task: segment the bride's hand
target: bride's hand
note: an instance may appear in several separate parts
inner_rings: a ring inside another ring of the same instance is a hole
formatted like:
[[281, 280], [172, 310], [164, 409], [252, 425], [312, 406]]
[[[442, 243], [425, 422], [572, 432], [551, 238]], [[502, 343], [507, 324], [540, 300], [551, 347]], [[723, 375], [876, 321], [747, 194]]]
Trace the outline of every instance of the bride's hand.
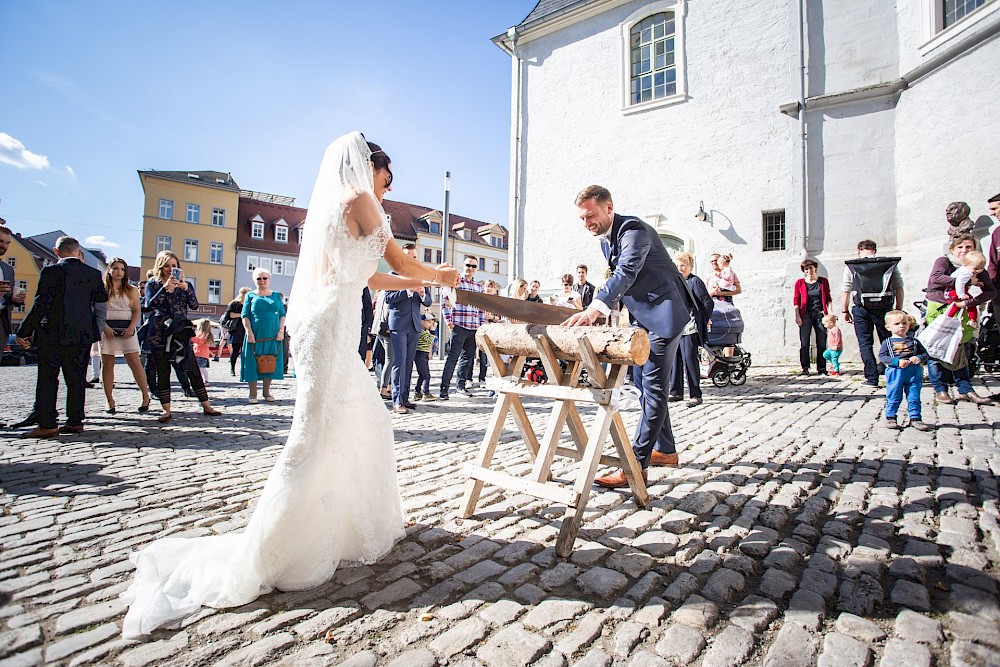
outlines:
[[440, 285], [450, 287], [457, 287], [459, 280], [459, 274], [457, 269], [447, 264], [440, 264], [435, 271], [435, 282]]

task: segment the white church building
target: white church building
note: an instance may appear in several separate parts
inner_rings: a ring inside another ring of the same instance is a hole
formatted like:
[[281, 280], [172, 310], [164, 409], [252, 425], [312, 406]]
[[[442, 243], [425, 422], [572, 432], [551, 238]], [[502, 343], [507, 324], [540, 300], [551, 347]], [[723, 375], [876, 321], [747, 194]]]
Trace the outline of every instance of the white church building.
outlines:
[[[610, 188], [617, 212], [638, 215], [655, 226], [668, 249], [685, 249], [696, 256], [696, 273], [706, 276], [710, 252], [730, 252], [744, 292], [735, 299], [747, 322], [746, 345], [759, 360], [796, 359], [799, 338], [791, 311], [792, 289], [802, 258], [814, 257], [831, 282], [838, 313], [844, 260], [855, 256], [858, 240], [873, 239], [882, 255], [901, 255], [908, 311], [922, 295], [933, 260], [943, 254], [948, 228], [943, 212], [950, 201], [969, 202], [980, 239], [990, 230], [986, 200], [1000, 191], [1000, 0], [541, 0], [525, 19], [492, 40], [512, 57], [510, 276], [541, 280], [543, 287], [554, 287], [581, 262], [589, 264], [598, 284], [606, 266], [597, 241], [580, 225], [573, 202], [576, 192], [593, 182]], [[856, 344], [850, 325], [845, 325], [846, 360], [856, 359]]]

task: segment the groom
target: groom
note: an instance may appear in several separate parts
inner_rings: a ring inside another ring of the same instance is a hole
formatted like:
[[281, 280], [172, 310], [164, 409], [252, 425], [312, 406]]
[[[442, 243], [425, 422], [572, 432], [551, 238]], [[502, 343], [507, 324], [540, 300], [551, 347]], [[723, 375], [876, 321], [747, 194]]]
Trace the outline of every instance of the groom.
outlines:
[[[694, 304], [685, 282], [653, 228], [636, 217], [619, 215], [614, 212], [611, 193], [603, 186], [593, 185], [581, 190], [575, 201], [580, 218], [588, 231], [601, 239], [602, 248], [613, 274], [595, 296], [590, 306], [563, 323], [570, 326], [591, 325], [602, 315], [606, 317], [620, 299], [627, 308], [633, 321], [649, 333], [650, 357], [634, 375], [641, 394], [642, 416], [634, 437], [633, 449], [645, 476], [649, 465], [678, 465], [678, 458], [668, 412], [666, 390], [682, 331], [694, 312]], [[606, 488], [625, 488], [628, 484], [623, 470], [597, 479], [594, 483]]]

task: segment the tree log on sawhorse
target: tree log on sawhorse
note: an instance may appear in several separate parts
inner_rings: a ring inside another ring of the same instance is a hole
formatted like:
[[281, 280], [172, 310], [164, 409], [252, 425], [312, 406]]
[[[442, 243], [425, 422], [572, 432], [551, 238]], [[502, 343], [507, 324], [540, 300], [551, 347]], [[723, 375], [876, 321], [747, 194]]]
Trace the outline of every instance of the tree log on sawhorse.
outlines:
[[[571, 555], [599, 464], [623, 468], [637, 504], [648, 507], [648, 494], [618, 407], [618, 398], [629, 366], [644, 363], [649, 353], [648, 335], [643, 329], [596, 327], [552, 327], [537, 325], [498, 323], [484, 325], [477, 332], [477, 344], [486, 354], [497, 378], [492, 382], [498, 396], [476, 460], [464, 468], [468, 477], [460, 513], [466, 519], [474, 514], [484, 483], [566, 505], [567, 509], [556, 544], [556, 553], [563, 558]], [[532, 471], [525, 478], [490, 468], [508, 413], [512, 416], [533, 461]], [[553, 401], [544, 433], [539, 439], [522, 404], [522, 396]], [[575, 482], [571, 487], [551, 480], [551, 468], [556, 455], [581, 461]], [[548, 384], [536, 384], [520, 377], [528, 356], [538, 356], [548, 376]], [[579, 413], [577, 404], [596, 404], [597, 410], [589, 429]], [[603, 450], [609, 434], [618, 456], [604, 455]], [[573, 447], [560, 445], [564, 428], [568, 428]], [[590, 386], [580, 386], [580, 375], [586, 368]], [[564, 372], [559, 365], [560, 358], [569, 364]], [[503, 354], [512, 355], [509, 364], [502, 359]], [[601, 363], [610, 364], [607, 374]]]

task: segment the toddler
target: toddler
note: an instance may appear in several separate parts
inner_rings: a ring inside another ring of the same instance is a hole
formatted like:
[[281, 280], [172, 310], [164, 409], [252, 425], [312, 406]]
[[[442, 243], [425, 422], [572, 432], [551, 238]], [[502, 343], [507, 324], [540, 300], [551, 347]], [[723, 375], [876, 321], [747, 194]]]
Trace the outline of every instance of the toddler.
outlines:
[[843, 346], [842, 339], [842, 333], [837, 324], [837, 316], [831, 313], [826, 315], [822, 318], [822, 322], [827, 329], [827, 347], [822, 356], [831, 364], [830, 376], [840, 376], [840, 367], [839, 360], [842, 353]]
[[425, 313], [422, 317], [422, 329], [418, 337], [414, 362], [417, 373], [417, 377], [414, 400], [435, 401], [430, 389], [430, 377], [429, 360], [434, 344], [434, 336], [432, 332], [437, 328], [437, 323], [433, 315]]
[[[961, 300], [965, 301], [972, 298], [968, 291], [968, 287], [973, 284], [979, 284], [976, 275], [985, 269], [987, 261], [984, 254], [977, 251], [969, 251], [962, 259], [962, 266], [955, 270], [950, 276], [955, 279], [954, 290], [948, 292], [947, 296], [951, 302]], [[968, 306], [967, 310], [970, 322], [973, 326], [977, 326], [978, 310], [977, 306]]]
[[195, 358], [203, 380], [206, 387], [209, 386], [208, 378], [211, 352], [210, 347], [215, 343], [212, 331], [212, 322], [208, 319], [200, 319], [195, 322], [195, 335], [191, 340]]
[[921, 420], [921, 409], [920, 394], [923, 378], [923, 367], [929, 359], [928, 353], [910, 330], [910, 317], [903, 310], [893, 310], [885, 315], [885, 324], [891, 336], [882, 343], [877, 359], [886, 366], [886, 405], [884, 411], [886, 427], [898, 430], [897, 412], [905, 392], [907, 401], [910, 425], [921, 431], [927, 431], [932, 428]]
[[730, 267], [730, 263], [734, 256], [730, 253], [721, 254], [717, 259], [717, 265], [719, 268], [719, 272], [716, 278], [716, 284], [718, 288], [723, 291], [735, 291], [738, 280], [734, 272]]

